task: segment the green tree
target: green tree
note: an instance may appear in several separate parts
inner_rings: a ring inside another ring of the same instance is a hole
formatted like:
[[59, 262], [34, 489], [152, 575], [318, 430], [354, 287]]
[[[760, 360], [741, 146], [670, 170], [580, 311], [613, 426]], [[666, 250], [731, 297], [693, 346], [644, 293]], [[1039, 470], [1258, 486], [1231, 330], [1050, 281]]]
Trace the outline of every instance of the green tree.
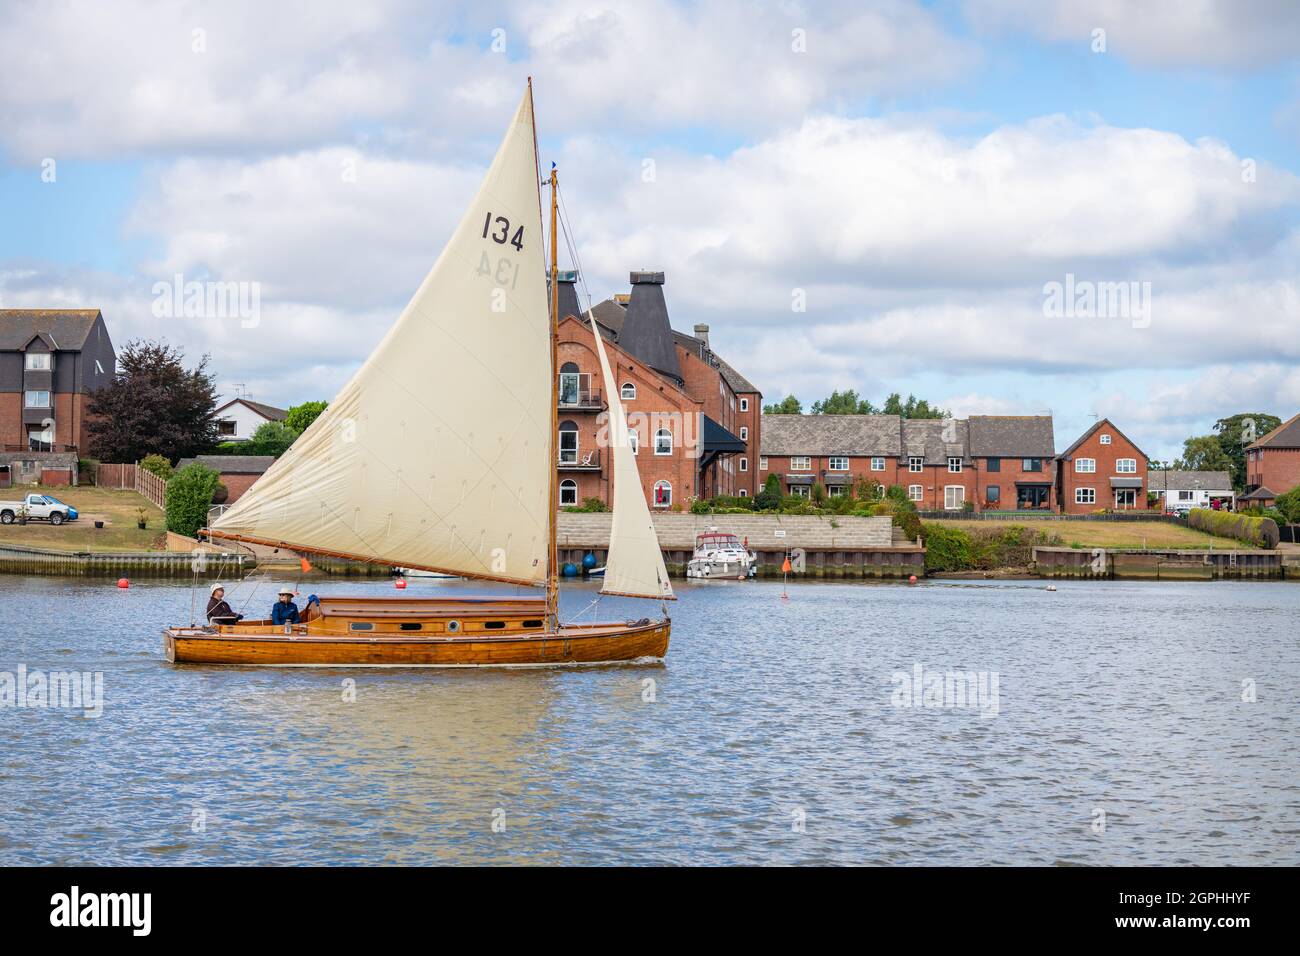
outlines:
[[139, 467], [156, 475], [166, 481], [172, 477], [173, 469], [168, 459], [158, 454], [152, 454], [147, 456], [139, 462]]
[[219, 483], [219, 472], [198, 462], [194, 462], [176, 472], [168, 482], [167, 487], [165, 511], [167, 530], [193, 538], [199, 529], [206, 525], [208, 512]]
[[775, 474], [769, 474], [763, 488], [755, 497], [755, 507], [759, 510], [770, 511], [779, 508], [782, 498], [779, 477]]
[[931, 405], [928, 400], [919, 399], [910, 394], [904, 402], [899, 393], [895, 392], [887, 397], [881, 410], [882, 414], [895, 415], [905, 419], [941, 419], [953, 417], [948, 411]]
[[1191, 437], [1184, 442], [1182, 458], [1174, 464], [1179, 469], [1198, 471], [1229, 471], [1233, 465], [1231, 459], [1224, 450], [1216, 434]]
[[281, 422], [265, 422], [255, 430], [249, 441], [242, 445], [240, 453], [251, 455], [270, 455], [278, 458], [288, 449], [299, 436], [300, 433]]
[[843, 392], [835, 390], [828, 398], [814, 403], [811, 408], [811, 414], [876, 414], [878, 411], [869, 400], [859, 397], [856, 391], [852, 389], [848, 389]]
[[109, 385], [92, 393], [86, 407], [89, 443], [92, 454], [102, 461], [131, 463], [155, 452], [172, 461], [206, 452], [218, 441], [218, 426], [212, 416], [217, 404], [215, 378], [207, 372], [208, 356], [204, 356], [192, 370], [183, 367], [184, 352], [161, 341], [131, 340], [117, 356], [118, 371]]
[[1300, 485], [1284, 493], [1279, 495], [1275, 503], [1276, 508], [1282, 515], [1288, 524], [1300, 524]]
[[285, 421], [285, 425], [300, 434], [304, 432], [327, 407], [328, 403], [324, 401], [309, 401], [289, 408]]
[[1245, 448], [1255, 440], [1281, 425], [1281, 419], [1276, 416], [1260, 412], [1235, 414], [1219, 420], [1213, 426], [1221, 447], [1231, 462], [1231, 477], [1234, 488], [1243, 491], [1246, 481]]
[[802, 406], [798, 399], [792, 395], [788, 395], [781, 402], [765, 405], [763, 410], [765, 414], [802, 414]]

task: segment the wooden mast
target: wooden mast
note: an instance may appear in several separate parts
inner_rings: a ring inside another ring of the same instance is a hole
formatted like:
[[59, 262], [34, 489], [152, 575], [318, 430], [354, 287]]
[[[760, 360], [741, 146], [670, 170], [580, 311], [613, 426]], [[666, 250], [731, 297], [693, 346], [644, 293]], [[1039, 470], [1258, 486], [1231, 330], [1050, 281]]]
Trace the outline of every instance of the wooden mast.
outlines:
[[[558, 200], [557, 192], [558, 178], [554, 163], [552, 163], [549, 179], [551, 204], [550, 213], [550, 350], [551, 392], [550, 413], [551, 427], [549, 444], [552, 450], [548, 481], [548, 542], [547, 613], [550, 627], [558, 632], [558, 579], [559, 575], [557, 545], [558, 473], [558, 452], [557, 448], [559, 391], [558, 376]], [[532, 100], [531, 76], [529, 82], [529, 95]], [[534, 111], [534, 140], [536, 149], [535, 115]]]

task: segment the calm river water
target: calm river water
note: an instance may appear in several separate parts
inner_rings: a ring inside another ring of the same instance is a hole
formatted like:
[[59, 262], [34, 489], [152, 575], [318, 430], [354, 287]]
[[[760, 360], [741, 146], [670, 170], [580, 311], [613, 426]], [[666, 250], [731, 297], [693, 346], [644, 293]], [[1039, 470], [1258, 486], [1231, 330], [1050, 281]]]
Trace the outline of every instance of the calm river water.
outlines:
[[[98, 720], [63, 709], [0, 708], [0, 863], [350, 864], [373, 863], [1300, 864], [1300, 626], [1300, 586], [1276, 583], [1061, 583], [1053, 593], [1037, 582], [792, 585], [785, 601], [780, 583], [679, 585], [671, 649], [665, 665], [587, 669], [484, 671], [175, 668], [162, 660], [160, 627], [190, 618], [188, 587], [143, 581], [126, 591], [83, 579], [0, 577], [0, 671], [102, 671], [106, 703]], [[917, 669], [984, 673], [978, 705], [909, 691]], [[393, 593], [391, 583], [318, 582], [304, 591]], [[651, 612], [643, 603], [604, 598], [601, 616], [617, 619]], [[593, 591], [575, 584], [562, 597], [568, 614], [589, 604]], [[408, 595], [449, 587], [414, 581]], [[270, 606], [268, 583], [253, 601]]]

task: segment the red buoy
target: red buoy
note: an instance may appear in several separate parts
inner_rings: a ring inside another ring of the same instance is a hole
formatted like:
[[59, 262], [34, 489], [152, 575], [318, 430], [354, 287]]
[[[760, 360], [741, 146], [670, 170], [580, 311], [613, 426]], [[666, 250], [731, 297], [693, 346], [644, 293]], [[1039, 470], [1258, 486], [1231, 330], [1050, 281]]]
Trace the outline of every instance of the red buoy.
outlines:
[[130, 587], [129, 580], [124, 577], [118, 579], [117, 584], [118, 589], [126, 589]]
[[917, 583], [917, 578], [914, 574], [909, 577], [909, 584], [913, 584]]
[[400, 589], [404, 589], [408, 586], [406, 580], [402, 578], [398, 578], [395, 582], [395, 588]]

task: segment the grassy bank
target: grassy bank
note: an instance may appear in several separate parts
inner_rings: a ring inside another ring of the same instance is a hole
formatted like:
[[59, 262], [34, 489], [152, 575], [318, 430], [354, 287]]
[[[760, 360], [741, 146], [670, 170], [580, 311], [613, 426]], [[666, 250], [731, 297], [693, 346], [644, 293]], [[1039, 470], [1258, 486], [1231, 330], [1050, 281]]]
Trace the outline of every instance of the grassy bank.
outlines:
[[1119, 522], [1115, 521], [1042, 521], [1030, 520], [1011, 522], [970, 521], [939, 519], [925, 523], [960, 529], [973, 535], [987, 532], [1001, 524], [1007, 527], [1022, 527], [1042, 537], [1037, 544], [1065, 547], [1094, 548], [1137, 548], [1238, 550], [1253, 547], [1234, 539], [1216, 536], [1171, 523], [1154, 521]]
[[[0, 544], [70, 551], [163, 550], [165, 546], [165, 523], [162, 511], [134, 491], [103, 489], [91, 486], [42, 488], [24, 487], [0, 489], [0, 500], [18, 500], [30, 493], [50, 494], [79, 511], [78, 520], [56, 527], [44, 521], [0, 526]], [[141, 531], [137, 526], [138, 510], [145, 510], [147, 529]], [[94, 527], [96, 519], [105, 522], [102, 530]]]

